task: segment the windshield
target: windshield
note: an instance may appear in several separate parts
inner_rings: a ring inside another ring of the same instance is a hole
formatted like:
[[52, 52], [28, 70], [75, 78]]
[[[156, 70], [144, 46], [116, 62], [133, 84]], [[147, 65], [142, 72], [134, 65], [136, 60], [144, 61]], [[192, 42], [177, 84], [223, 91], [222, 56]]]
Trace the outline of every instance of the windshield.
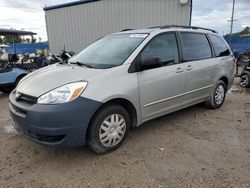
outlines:
[[88, 67], [97, 68], [108, 68], [116, 66], [118, 66], [124, 63], [125, 61], [130, 55], [148, 35], [149, 34], [120, 34], [116, 35], [111, 35], [103, 38], [95, 42], [76, 55], [72, 57], [69, 61], [69, 63], [76, 63], [88, 66]]

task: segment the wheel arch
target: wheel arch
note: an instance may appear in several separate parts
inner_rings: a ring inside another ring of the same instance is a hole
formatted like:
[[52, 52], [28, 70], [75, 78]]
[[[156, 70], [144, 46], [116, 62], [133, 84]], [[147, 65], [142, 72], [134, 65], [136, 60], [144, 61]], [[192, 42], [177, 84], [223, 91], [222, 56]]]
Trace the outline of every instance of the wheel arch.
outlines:
[[223, 81], [225, 84], [227, 88], [225, 89], [228, 89], [228, 84], [229, 80], [226, 76], [222, 76], [219, 80]]
[[129, 114], [131, 121], [131, 128], [132, 128], [136, 127], [138, 120], [138, 113], [133, 103], [127, 99], [123, 98], [115, 98], [111, 99], [102, 104], [96, 111], [93, 115], [90, 122], [92, 122], [93, 118], [99, 111], [100, 110], [107, 105], [112, 104], [118, 104], [122, 106]]
[[28, 74], [23, 73], [19, 75], [15, 80], [15, 83], [16, 85], [18, 80], [23, 78], [23, 77], [27, 75]]

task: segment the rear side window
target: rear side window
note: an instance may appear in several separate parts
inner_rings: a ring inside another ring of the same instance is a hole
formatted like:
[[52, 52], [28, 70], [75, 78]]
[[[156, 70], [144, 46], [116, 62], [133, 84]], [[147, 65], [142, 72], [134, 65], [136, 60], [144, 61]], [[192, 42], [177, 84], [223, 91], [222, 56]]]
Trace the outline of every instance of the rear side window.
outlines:
[[219, 57], [226, 56], [230, 55], [230, 51], [227, 46], [225, 42], [222, 37], [214, 35], [209, 35], [209, 37], [211, 41], [214, 48], [216, 57]]
[[213, 57], [212, 56], [211, 48], [206, 36], [204, 34], [194, 33], [180, 33], [181, 37], [183, 49], [183, 57], [185, 61], [198, 60], [205, 59]]

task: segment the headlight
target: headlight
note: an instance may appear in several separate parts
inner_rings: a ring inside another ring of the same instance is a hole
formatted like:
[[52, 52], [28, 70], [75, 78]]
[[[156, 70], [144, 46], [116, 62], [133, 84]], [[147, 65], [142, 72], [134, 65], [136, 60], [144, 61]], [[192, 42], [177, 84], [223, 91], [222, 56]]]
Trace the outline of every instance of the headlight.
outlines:
[[77, 98], [83, 91], [86, 87], [87, 86], [87, 82], [81, 81], [83, 82], [76, 82], [64, 85], [60, 87], [46, 93], [38, 98], [38, 104], [59, 104], [69, 102]]

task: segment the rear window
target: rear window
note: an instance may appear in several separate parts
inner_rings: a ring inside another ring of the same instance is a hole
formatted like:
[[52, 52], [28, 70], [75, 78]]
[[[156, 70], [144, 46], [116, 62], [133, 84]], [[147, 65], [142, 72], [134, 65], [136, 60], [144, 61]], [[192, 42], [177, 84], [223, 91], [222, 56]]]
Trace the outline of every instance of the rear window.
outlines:
[[214, 35], [211, 35], [210, 33], [209, 37], [211, 41], [214, 48], [216, 57], [219, 57], [226, 56], [230, 55], [230, 51], [227, 46], [225, 42], [222, 37]]
[[183, 49], [183, 57], [185, 61], [198, 60], [210, 58], [212, 57], [211, 47], [210, 46], [206, 36], [204, 34], [194, 33], [181, 33], [181, 37]]

